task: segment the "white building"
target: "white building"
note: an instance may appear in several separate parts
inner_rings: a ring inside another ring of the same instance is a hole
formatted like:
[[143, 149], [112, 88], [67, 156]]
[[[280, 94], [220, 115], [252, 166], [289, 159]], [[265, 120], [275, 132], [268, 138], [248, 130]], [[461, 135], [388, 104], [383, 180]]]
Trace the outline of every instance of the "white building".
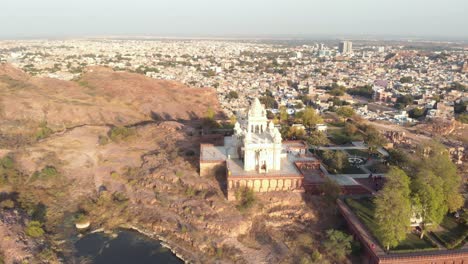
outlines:
[[239, 117], [238, 121], [235, 125], [234, 130], [234, 134], [230, 143], [226, 145], [228, 154], [230, 158], [239, 159], [243, 160], [244, 171], [256, 171], [259, 173], [277, 170], [281, 170], [281, 162], [282, 140], [279, 130], [275, 128], [273, 123], [267, 119], [265, 108], [260, 103], [258, 99], [255, 99], [250, 109], [246, 118]]

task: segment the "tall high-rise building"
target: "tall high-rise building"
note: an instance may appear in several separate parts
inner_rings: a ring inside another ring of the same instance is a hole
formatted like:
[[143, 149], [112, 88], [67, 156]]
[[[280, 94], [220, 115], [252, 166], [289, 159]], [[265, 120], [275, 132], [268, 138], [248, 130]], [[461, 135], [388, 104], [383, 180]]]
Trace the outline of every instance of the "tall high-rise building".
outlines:
[[348, 54], [352, 53], [352, 42], [350, 41], [343, 41], [339, 43], [339, 52], [342, 54]]

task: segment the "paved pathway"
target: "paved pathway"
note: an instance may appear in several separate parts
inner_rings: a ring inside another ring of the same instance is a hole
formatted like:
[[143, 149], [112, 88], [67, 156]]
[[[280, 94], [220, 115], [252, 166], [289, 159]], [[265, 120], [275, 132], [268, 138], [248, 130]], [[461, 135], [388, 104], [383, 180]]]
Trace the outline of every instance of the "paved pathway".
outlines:
[[317, 149], [322, 150], [349, 150], [353, 149], [360, 150], [367, 150], [367, 147], [359, 146], [333, 146], [329, 147], [320, 147]]
[[[364, 178], [368, 178], [369, 177], [369, 173], [365, 173], [367, 174], [330, 174], [328, 175], [333, 175], [339, 177], [350, 177], [356, 179]], [[380, 176], [385, 177], [385, 174], [381, 173], [372, 173], [373, 176]]]

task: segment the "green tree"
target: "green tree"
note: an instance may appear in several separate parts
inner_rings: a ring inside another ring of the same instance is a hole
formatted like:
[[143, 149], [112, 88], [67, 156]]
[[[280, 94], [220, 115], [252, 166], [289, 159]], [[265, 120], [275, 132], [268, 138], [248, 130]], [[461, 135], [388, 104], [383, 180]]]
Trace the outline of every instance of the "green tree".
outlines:
[[307, 143], [310, 145], [315, 146], [321, 146], [325, 145], [329, 143], [329, 140], [324, 132], [318, 131], [313, 131], [307, 139]]
[[376, 206], [375, 212], [375, 216], [377, 227], [377, 235], [387, 250], [398, 245], [401, 241], [405, 239], [407, 234], [407, 229], [410, 225], [410, 219], [412, 215], [410, 195], [410, 180], [404, 171], [392, 166], [386, 177], [387, 181], [382, 190], [377, 195], [374, 201]]
[[323, 160], [329, 169], [336, 173], [337, 172], [347, 166], [348, 166], [348, 158], [346, 154], [342, 151], [335, 151], [325, 150], [322, 155]]
[[320, 185], [320, 193], [322, 193], [327, 203], [331, 204], [335, 204], [336, 201], [341, 193], [341, 188], [339, 184], [332, 180], [327, 177], [326, 178], [324, 184]]
[[348, 106], [343, 106], [339, 108], [336, 111], [337, 114], [345, 119], [353, 116], [355, 113], [354, 109]]
[[285, 106], [281, 106], [279, 109], [280, 121], [283, 122], [287, 121], [289, 117], [289, 114], [287, 112], [287, 108]]
[[299, 102], [293, 106], [295, 107], [293, 108], [298, 109], [302, 109], [304, 106], [302, 102]]
[[388, 161], [390, 165], [393, 165], [402, 168], [405, 170], [410, 166], [411, 161], [409, 157], [404, 151], [395, 148], [387, 150], [389, 154]]
[[460, 193], [460, 190], [462, 182], [461, 176], [457, 172], [457, 168], [450, 158], [449, 154], [446, 148], [438, 142], [433, 141], [431, 142], [427, 142], [421, 145], [422, 151], [426, 150], [426, 153], [418, 167], [421, 168], [425, 168], [431, 171], [443, 181], [443, 192], [446, 203], [450, 212], [454, 212], [463, 206], [464, 201], [463, 197]]
[[239, 97], [238, 93], [235, 91], [230, 91], [226, 96], [227, 99], [238, 99]]
[[210, 107], [209, 106], [205, 114], [205, 118], [209, 120], [214, 120], [215, 115], [215, 111]]
[[422, 239], [427, 228], [431, 226], [436, 226], [441, 223], [448, 209], [443, 195], [443, 180], [432, 173], [434, 172], [423, 170], [417, 174], [415, 179], [412, 181], [413, 199], [413, 207], [417, 215], [421, 217], [422, 221], [421, 226], [422, 230], [421, 235], [421, 239]]
[[266, 108], [276, 108], [278, 104], [277, 103], [274, 97], [267, 94], [267, 95], [260, 97], [259, 100], [262, 104], [264, 104]]
[[322, 123], [323, 123], [323, 121], [322, 117], [318, 114], [317, 114], [316, 110], [310, 107], [306, 107], [303, 113], [302, 117], [303, 125], [310, 129], [316, 125]]
[[356, 134], [358, 131], [358, 130], [357, 126], [351, 123], [347, 122], [346, 122], [344, 127], [344, 131], [348, 136], [352, 136]]
[[384, 145], [386, 141], [382, 134], [373, 127], [370, 127], [366, 130], [365, 141], [372, 152], [375, 152], [377, 148], [382, 146]]
[[413, 81], [411, 76], [404, 76], [406, 77], [401, 77], [400, 80], [401, 83], [411, 83]]
[[344, 260], [347, 255], [351, 253], [352, 240], [353, 240], [352, 236], [338, 230], [331, 229], [326, 231], [326, 239], [323, 244], [326, 251], [335, 258], [340, 261]]
[[235, 124], [237, 121], [237, 117], [234, 115], [233, 114], [230, 118], [230, 123], [231, 125], [235, 125]]
[[411, 118], [419, 118], [423, 116], [424, 116], [425, 111], [424, 108], [422, 108], [416, 107], [409, 111], [409, 113], [408, 113]]
[[296, 127], [290, 126], [292, 127], [289, 127], [286, 137], [289, 139], [297, 140], [301, 140], [304, 139], [306, 133], [304, 129], [302, 128]]

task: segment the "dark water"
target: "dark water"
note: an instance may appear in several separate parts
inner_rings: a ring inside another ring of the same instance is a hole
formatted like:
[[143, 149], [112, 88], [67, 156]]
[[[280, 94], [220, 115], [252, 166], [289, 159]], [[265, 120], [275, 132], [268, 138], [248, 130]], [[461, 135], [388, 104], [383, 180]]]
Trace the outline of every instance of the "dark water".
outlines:
[[119, 232], [117, 237], [113, 238], [103, 233], [95, 233], [86, 235], [75, 243], [75, 247], [77, 251], [77, 257], [81, 263], [110, 264], [179, 264], [184, 262], [179, 259], [169, 250], [161, 246], [160, 242], [149, 238], [143, 235], [133, 231], [123, 230]]

